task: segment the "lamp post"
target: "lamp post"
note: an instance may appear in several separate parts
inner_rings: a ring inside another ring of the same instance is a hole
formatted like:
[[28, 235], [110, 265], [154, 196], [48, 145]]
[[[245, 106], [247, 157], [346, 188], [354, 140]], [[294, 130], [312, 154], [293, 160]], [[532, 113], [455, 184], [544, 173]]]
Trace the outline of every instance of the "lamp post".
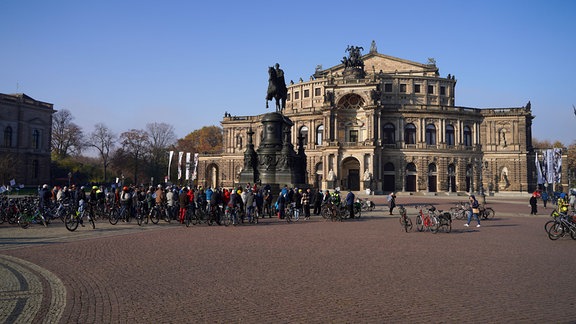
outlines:
[[68, 174], [68, 188], [70, 188], [71, 184], [72, 173], [70, 171]]

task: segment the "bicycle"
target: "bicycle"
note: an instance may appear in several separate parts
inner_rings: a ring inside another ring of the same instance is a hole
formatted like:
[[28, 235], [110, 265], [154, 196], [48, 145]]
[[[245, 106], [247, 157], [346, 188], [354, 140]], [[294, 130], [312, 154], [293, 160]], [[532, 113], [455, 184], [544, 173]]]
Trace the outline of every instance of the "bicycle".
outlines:
[[24, 208], [20, 214], [19, 214], [17, 222], [23, 229], [25, 229], [29, 227], [31, 223], [42, 223], [44, 227], [47, 227], [47, 223], [40, 209], [41, 208], [36, 208], [34, 212], [33, 211], [32, 213], [30, 208]]
[[66, 227], [69, 231], [75, 231], [80, 223], [83, 226], [83, 218], [86, 214], [88, 220], [90, 223], [93, 229], [95, 229], [95, 222], [93, 218], [89, 213], [86, 213], [86, 209], [84, 205], [84, 201], [80, 199], [79, 206], [77, 212], [66, 215], [64, 223]]
[[109, 217], [109, 221], [111, 225], [116, 225], [120, 219], [124, 220], [126, 222], [130, 222], [130, 211], [129, 208], [131, 207], [125, 204], [120, 208], [115, 207], [111, 209]]
[[150, 216], [149, 214], [150, 219], [153, 224], [158, 224], [159, 220], [163, 218], [165, 222], [170, 223], [170, 214], [168, 209], [166, 205], [164, 204], [158, 204], [154, 205], [150, 212]]
[[493, 208], [483, 206], [479, 206], [479, 215], [478, 215], [482, 220], [486, 220], [494, 217], [495, 216], [495, 212]]
[[449, 211], [451, 215], [452, 218], [460, 220], [466, 218], [466, 213], [470, 208], [468, 203], [457, 202], [455, 207], [451, 207]]
[[405, 231], [405, 232], [409, 232], [412, 230], [413, 226], [411, 219], [407, 216], [407, 214], [406, 210], [403, 205], [399, 205], [398, 207], [398, 211], [400, 215], [399, 220], [402, 227]]
[[424, 214], [423, 209], [426, 206], [417, 206], [414, 208], [419, 209], [419, 213], [416, 217], [416, 227], [419, 232], [426, 230], [424, 229], [429, 230], [433, 233], [437, 233], [439, 228], [439, 223], [437, 218], [431, 211], [432, 208], [436, 209], [432, 206]]
[[576, 224], [574, 220], [573, 216], [565, 214], [561, 214], [548, 229], [547, 231], [549, 239], [556, 240], [564, 236], [569, 233], [572, 239], [576, 241]]

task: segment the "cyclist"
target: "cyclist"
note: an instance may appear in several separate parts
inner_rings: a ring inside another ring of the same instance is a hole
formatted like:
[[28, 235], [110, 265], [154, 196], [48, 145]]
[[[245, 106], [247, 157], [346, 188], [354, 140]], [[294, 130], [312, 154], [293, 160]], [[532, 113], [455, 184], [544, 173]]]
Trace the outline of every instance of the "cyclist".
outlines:
[[[120, 215], [123, 215], [124, 210], [127, 210], [128, 215], [131, 215], [132, 205], [132, 194], [127, 186], [124, 186], [121, 193], [119, 198], [121, 207]], [[125, 221], [124, 218], [123, 221]]]
[[208, 187], [205, 192], [206, 200], [206, 210], [208, 211], [211, 205], [211, 200], [214, 192], [211, 187]]
[[190, 203], [190, 199], [188, 195], [188, 189], [189, 188], [185, 187], [182, 189], [182, 193], [179, 196], [180, 209], [179, 212], [179, 220], [181, 224], [183, 224], [185, 219], [186, 213]]

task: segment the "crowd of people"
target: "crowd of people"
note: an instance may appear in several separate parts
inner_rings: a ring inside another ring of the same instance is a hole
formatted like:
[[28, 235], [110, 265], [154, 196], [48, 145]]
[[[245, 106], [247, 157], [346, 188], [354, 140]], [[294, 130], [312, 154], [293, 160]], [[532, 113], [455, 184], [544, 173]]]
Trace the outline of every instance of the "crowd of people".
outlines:
[[262, 217], [277, 217], [283, 220], [287, 208], [292, 207], [295, 217], [303, 216], [306, 221], [313, 215], [320, 215], [322, 206], [326, 204], [337, 207], [344, 205], [349, 211], [350, 217], [354, 218], [354, 205], [356, 198], [353, 192], [349, 190], [343, 200], [339, 188], [324, 191], [308, 187], [303, 188], [283, 186], [275, 195], [270, 185], [261, 186], [248, 184], [231, 188], [194, 187], [170, 185], [144, 186], [127, 185], [97, 186], [88, 187], [71, 185], [62, 187], [56, 186], [52, 188], [45, 184], [38, 190], [40, 208], [46, 209], [63, 200], [71, 201], [76, 207], [85, 203], [91, 216], [96, 208], [106, 203], [114, 205], [127, 210], [132, 214], [136, 205], [140, 204], [146, 212], [150, 212], [155, 205], [162, 205], [166, 207], [171, 219], [184, 223], [185, 216], [189, 208], [193, 214], [196, 209], [212, 210], [220, 206], [242, 211], [243, 216], [249, 219], [257, 212]]

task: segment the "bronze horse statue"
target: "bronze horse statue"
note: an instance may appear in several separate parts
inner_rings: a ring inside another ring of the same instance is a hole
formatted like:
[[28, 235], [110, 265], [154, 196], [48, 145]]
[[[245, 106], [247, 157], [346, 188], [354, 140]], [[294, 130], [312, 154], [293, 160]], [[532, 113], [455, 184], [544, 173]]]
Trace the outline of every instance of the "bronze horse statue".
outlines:
[[[267, 92], [266, 101], [266, 108], [268, 108], [268, 101], [274, 99], [276, 103], [276, 111], [282, 113], [282, 111], [285, 107], [287, 96], [287, 89], [284, 80], [283, 71], [281, 76], [279, 76], [276, 71], [278, 71], [273, 67], [269, 67], [268, 71], [269, 77], [269, 84]], [[276, 68], [279, 68], [278, 63]]]

